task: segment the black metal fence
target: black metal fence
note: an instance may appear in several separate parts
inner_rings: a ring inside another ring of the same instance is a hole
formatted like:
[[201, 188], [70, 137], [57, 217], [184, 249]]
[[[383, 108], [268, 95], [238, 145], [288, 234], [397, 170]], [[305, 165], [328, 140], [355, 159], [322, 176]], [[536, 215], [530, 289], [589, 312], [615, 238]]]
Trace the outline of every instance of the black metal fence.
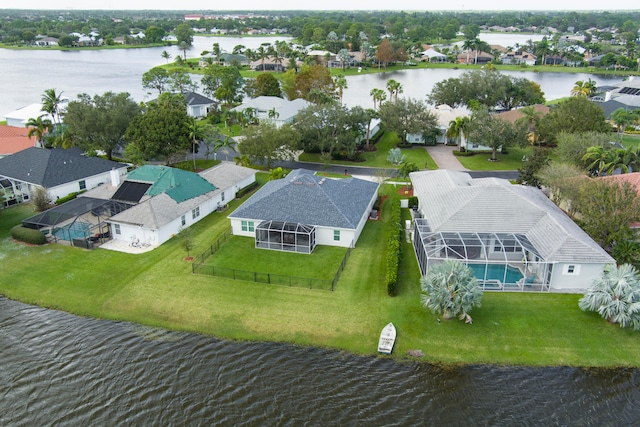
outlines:
[[192, 264], [192, 272], [195, 274], [200, 274], [228, 278], [228, 279], [248, 281], [294, 287], [302, 287], [310, 289], [316, 289], [334, 291], [340, 276], [345, 267], [351, 252], [353, 248], [348, 248], [333, 279], [324, 279], [300, 277], [235, 269], [215, 266], [205, 264], [206, 259], [213, 255], [228, 240], [231, 235], [231, 229], [229, 229], [204, 252], [195, 258]]

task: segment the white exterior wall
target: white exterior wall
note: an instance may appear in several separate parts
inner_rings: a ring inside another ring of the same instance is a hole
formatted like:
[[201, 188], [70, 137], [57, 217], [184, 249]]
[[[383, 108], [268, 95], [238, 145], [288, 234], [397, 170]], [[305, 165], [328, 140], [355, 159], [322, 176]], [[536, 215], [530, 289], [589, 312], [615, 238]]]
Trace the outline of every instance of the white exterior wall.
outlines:
[[[110, 171], [107, 172], [71, 182], [46, 189], [50, 199], [53, 203], [58, 198], [65, 197], [71, 193], [81, 191], [79, 183], [84, 180], [87, 191], [96, 187], [101, 184], [110, 183], [111, 179]], [[127, 171], [126, 167], [118, 168], [118, 172], [121, 177], [126, 175]]]
[[[581, 264], [576, 262], [574, 263], [560, 263], [554, 264], [550, 284], [550, 288], [554, 290], [565, 290], [569, 291], [586, 289], [591, 287], [593, 280], [601, 276], [605, 265], [601, 263], [593, 264]], [[574, 266], [574, 274], [568, 272], [569, 266]]]
[[[330, 246], [347, 247], [351, 247], [355, 239], [355, 230], [351, 229], [335, 228], [320, 227], [316, 227], [316, 244]], [[334, 240], [334, 230], [340, 230], [340, 240], [338, 241]]]

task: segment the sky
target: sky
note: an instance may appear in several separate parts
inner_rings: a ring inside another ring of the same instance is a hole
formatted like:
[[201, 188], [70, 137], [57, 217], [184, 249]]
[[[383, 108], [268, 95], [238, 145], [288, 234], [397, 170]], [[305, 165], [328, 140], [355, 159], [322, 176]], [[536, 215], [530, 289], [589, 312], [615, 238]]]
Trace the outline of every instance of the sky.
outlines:
[[[0, 0], [0, 9], [61, 9], [84, 10], [89, 9], [126, 10], [181, 10], [214, 12], [213, 7], [223, 7], [227, 10], [249, 11], [254, 10], [402, 10], [406, 11], [437, 10], [462, 11], [485, 10], [595, 10], [604, 3], [579, 0], [539, 0], [525, 4], [511, 0], [453, 0], [449, 1], [387, 0], [325, 0], [310, 2], [295, 2], [291, 0], [239, 0], [222, 4], [211, 0], [184, 0], [177, 2], [173, 0], [103, 0], [97, 4], [81, 0], [28, 0]], [[640, 10], [639, 0], [618, 0], [613, 3], [606, 2], [607, 10]]]

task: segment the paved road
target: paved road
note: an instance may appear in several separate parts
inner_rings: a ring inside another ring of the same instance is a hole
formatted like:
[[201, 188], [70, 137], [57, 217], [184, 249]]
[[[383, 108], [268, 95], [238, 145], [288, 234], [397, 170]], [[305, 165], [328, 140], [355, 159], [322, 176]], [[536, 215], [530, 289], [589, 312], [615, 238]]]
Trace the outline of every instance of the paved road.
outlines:
[[[283, 161], [279, 162], [274, 162], [274, 166], [279, 166], [290, 169], [303, 168], [316, 171], [326, 171], [331, 173], [375, 177], [383, 174], [388, 177], [393, 177], [397, 175], [397, 170], [390, 168], [377, 168], [353, 165], [346, 166], [340, 165], [330, 165], [326, 170], [323, 164], [293, 161]], [[519, 174], [517, 171], [469, 171], [463, 167], [452, 153], [453, 147], [442, 145], [427, 147], [427, 150], [434, 159], [441, 169], [446, 169], [464, 171], [468, 173], [474, 178], [497, 177], [512, 180], [517, 179]], [[216, 153], [216, 158], [223, 161], [227, 156], [230, 161], [239, 154], [232, 149], [226, 154], [220, 150]], [[205, 158], [205, 150], [201, 150], [196, 154], [196, 158]], [[214, 154], [210, 153], [209, 158], [214, 158]], [[436, 153], [434, 157], [433, 152]]]

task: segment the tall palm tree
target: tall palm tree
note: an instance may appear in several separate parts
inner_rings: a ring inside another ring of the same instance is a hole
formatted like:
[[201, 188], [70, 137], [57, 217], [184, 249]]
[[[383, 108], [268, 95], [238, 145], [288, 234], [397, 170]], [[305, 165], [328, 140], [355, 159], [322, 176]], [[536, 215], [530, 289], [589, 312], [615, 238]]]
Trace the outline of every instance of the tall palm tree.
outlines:
[[519, 110], [523, 113], [523, 117], [519, 118], [516, 122], [517, 125], [523, 125], [527, 127], [528, 139], [531, 144], [539, 143], [539, 137], [537, 133], [537, 129], [539, 126], [542, 115], [538, 110], [537, 112], [533, 106], [528, 106]]
[[223, 137], [221, 138], [220, 138], [215, 142], [213, 147], [214, 151], [222, 150], [225, 154], [225, 160], [228, 161], [229, 148], [230, 149], [235, 149], [236, 143], [232, 138], [228, 137]]
[[53, 88], [45, 90], [42, 99], [42, 104], [41, 111], [45, 112], [51, 115], [53, 122], [54, 126], [60, 123], [60, 106], [63, 100], [62, 92], [59, 93]]
[[165, 59], [167, 61], [167, 65], [170, 58], [171, 58], [171, 54], [165, 50], [161, 53], [161, 57]]
[[346, 88], [348, 87], [347, 82], [347, 81], [344, 75], [340, 74], [341, 75], [337, 75], [334, 79], [334, 84], [338, 91], [339, 101], [341, 105], [342, 103], [343, 93]]
[[446, 137], [455, 139], [458, 146], [458, 150], [460, 150], [461, 146], [462, 139], [466, 137], [468, 130], [468, 126], [471, 119], [467, 116], [462, 117], [457, 117], [449, 123], [449, 127], [446, 132]]
[[36, 147], [42, 147], [45, 145], [43, 143], [44, 137], [51, 129], [53, 125], [51, 121], [45, 117], [44, 114], [36, 118], [29, 118], [25, 126], [29, 128], [27, 135], [30, 138], [35, 135], [36, 143]]
[[263, 44], [262, 46], [261, 44], [255, 52], [257, 57], [260, 59], [263, 73], [265, 71], [264, 67], [264, 63], [265, 59], [268, 55], [268, 51]]
[[370, 95], [373, 99], [374, 106], [374, 110], [378, 108], [380, 104], [386, 100], [386, 94], [384, 90], [378, 88], [374, 88], [370, 91]]
[[179, 44], [179, 48], [183, 51], [183, 58], [185, 62], [186, 60], [186, 52], [189, 47], [189, 46], [185, 41], [181, 41]]
[[474, 40], [468, 39], [463, 42], [462, 49], [466, 51], [466, 63], [468, 66], [469, 62], [469, 58], [470, 52], [474, 47], [475, 45]]
[[403, 92], [403, 88], [402, 84], [397, 81], [393, 79], [389, 79], [391, 80], [387, 81], [386, 87], [390, 94], [390, 100], [395, 97], [395, 101], [399, 100], [398, 99], [398, 94]]
[[205, 127], [196, 121], [195, 116], [189, 127], [189, 137], [192, 142], [192, 153], [193, 167], [193, 171], [196, 172], [196, 148], [198, 144], [206, 135]]

